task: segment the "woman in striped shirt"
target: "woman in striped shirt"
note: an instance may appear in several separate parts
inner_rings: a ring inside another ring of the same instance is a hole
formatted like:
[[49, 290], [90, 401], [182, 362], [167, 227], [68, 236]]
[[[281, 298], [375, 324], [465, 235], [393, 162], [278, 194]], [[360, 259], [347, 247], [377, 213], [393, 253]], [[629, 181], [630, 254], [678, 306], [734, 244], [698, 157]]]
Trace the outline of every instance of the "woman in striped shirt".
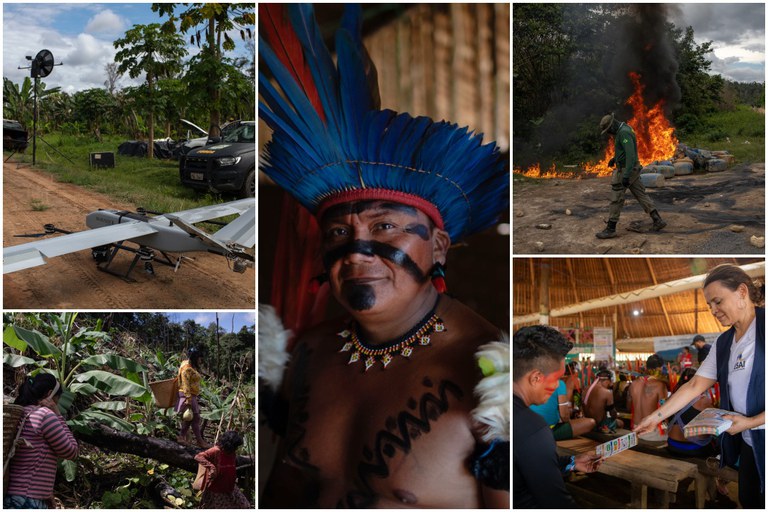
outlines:
[[78, 455], [78, 444], [61, 414], [57, 404], [62, 392], [60, 385], [53, 375], [42, 373], [36, 376], [28, 378], [21, 386], [15, 404], [24, 406], [25, 412], [21, 427], [21, 435], [9, 467], [9, 484], [3, 500], [3, 508], [8, 509], [31, 508], [48, 508], [47, 501], [52, 499], [58, 458], [75, 459]]

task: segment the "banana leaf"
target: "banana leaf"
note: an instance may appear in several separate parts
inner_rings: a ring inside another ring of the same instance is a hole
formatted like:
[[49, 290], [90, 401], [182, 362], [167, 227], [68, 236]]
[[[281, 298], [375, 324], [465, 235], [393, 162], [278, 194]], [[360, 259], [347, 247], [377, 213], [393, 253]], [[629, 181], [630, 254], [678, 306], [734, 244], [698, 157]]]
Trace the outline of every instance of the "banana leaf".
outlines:
[[146, 394], [150, 392], [143, 386], [135, 383], [123, 377], [101, 370], [92, 370], [77, 375], [73, 378], [78, 382], [82, 383], [86, 382], [92, 385], [98, 389], [113, 396], [130, 396], [136, 398]]
[[22, 351], [29, 347], [40, 356], [45, 357], [55, 356], [57, 358], [61, 356], [61, 350], [49, 342], [47, 337], [36, 331], [32, 331], [13, 325], [9, 325], [4, 332], [4, 343], [18, 350]]
[[115, 370], [123, 371], [123, 370], [134, 373], [140, 373], [148, 370], [144, 366], [130, 359], [119, 356], [115, 354], [101, 354], [88, 357], [83, 360], [81, 364], [91, 366], [103, 366], [105, 365]]
[[8, 365], [14, 368], [18, 368], [18, 367], [36, 363], [35, 360], [27, 357], [9, 353], [3, 353], [3, 364]]
[[99, 402], [92, 403], [90, 407], [100, 410], [111, 411], [120, 411], [125, 410], [126, 406], [126, 401], [101, 401]]

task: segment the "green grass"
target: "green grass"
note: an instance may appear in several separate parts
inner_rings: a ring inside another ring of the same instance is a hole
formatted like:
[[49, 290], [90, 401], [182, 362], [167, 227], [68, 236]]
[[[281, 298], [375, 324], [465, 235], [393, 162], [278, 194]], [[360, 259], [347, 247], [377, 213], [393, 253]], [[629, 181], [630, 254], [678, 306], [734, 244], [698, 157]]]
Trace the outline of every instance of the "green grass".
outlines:
[[38, 199], [32, 199], [30, 202], [31, 209], [34, 211], [38, 211], [39, 212], [48, 210], [51, 206], [47, 205], [40, 200]]
[[[55, 176], [60, 182], [71, 183], [104, 194], [117, 201], [128, 202], [152, 211], [173, 212], [234, 199], [234, 196], [221, 196], [209, 193], [199, 193], [181, 185], [179, 178], [179, 164], [177, 160], [163, 160], [124, 156], [117, 154], [118, 145], [128, 139], [117, 136], [103, 137], [102, 143], [90, 138], [54, 134], [45, 134], [45, 141], [71, 160], [73, 164], [38, 139], [36, 162], [36, 167]], [[89, 164], [89, 152], [115, 152], [115, 169], [90, 169]], [[25, 154], [14, 154], [13, 160], [29, 163], [33, 160], [31, 143]]]
[[705, 119], [704, 124], [708, 127], [698, 132], [688, 135], [683, 142], [689, 146], [710, 150], [726, 150], [735, 156], [738, 163], [752, 163], [765, 161], [765, 132], [764, 128], [765, 116], [747, 106], [739, 105], [736, 110], [728, 112], [716, 112]]

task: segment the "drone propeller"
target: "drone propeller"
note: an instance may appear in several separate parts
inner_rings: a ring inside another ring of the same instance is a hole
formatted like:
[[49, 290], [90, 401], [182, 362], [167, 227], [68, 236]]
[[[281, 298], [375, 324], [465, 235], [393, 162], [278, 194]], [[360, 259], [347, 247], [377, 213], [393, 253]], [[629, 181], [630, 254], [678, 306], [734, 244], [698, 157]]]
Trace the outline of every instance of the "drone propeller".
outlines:
[[24, 234], [14, 235], [14, 237], [38, 238], [57, 233], [67, 234], [71, 234], [71, 231], [64, 230], [57, 228], [52, 224], [44, 224], [44, 232], [40, 233]]

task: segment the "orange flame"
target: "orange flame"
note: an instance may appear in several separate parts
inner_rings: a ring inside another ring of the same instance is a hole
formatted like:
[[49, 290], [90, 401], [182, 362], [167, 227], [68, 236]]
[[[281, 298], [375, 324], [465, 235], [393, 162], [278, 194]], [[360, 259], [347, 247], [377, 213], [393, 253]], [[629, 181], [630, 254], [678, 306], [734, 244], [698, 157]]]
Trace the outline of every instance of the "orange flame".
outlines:
[[[638, 155], [641, 164], [646, 165], [655, 161], [671, 159], [674, 155], [678, 141], [674, 134], [674, 129], [666, 118], [663, 112], [664, 100], [660, 100], [653, 108], [647, 108], [643, 99], [643, 94], [645, 87], [641, 82], [641, 74], [630, 72], [629, 77], [633, 84], [634, 91], [624, 104], [631, 106], [633, 110], [633, 117], [627, 122], [634, 130], [636, 135]], [[614, 140], [611, 136], [601, 159], [595, 164], [584, 163], [579, 166], [586, 172], [604, 176], [610, 175], [614, 169], [608, 167], [608, 163], [614, 154]], [[514, 172], [528, 177], [551, 178], [566, 178], [581, 177], [581, 174], [563, 173], [557, 172], [554, 163], [547, 172], [542, 174], [539, 165], [536, 164], [525, 171], [515, 167]]]
[[545, 178], [549, 179], [554, 178], [563, 178], [568, 179], [579, 178], [582, 176], [567, 172], [558, 172], [555, 164], [554, 163], [545, 171], [541, 171], [540, 164], [536, 163], [524, 171], [518, 167], [513, 167], [513, 172], [520, 175], [532, 178]]

